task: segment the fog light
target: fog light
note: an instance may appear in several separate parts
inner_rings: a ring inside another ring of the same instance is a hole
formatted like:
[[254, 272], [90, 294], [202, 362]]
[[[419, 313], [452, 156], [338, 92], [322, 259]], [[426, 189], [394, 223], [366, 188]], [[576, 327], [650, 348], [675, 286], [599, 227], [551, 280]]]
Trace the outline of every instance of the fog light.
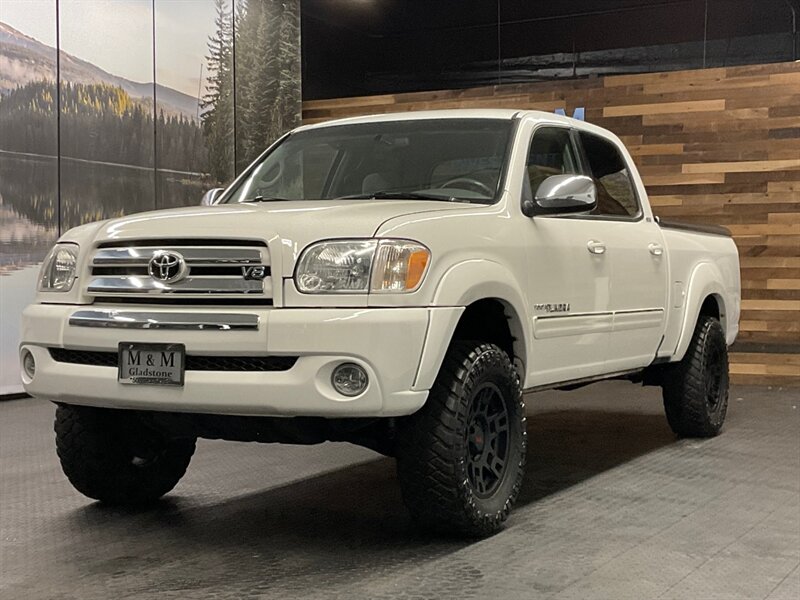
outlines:
[[22, 352], [21, 362], [23, 371], [28, 378], [32, 380], [35, 374], [36, 366], [34, 356], [29, 350], [25, 349]]
[[368, 377], [366, 371], [359, 365], [352, 363], [344, 363], [337, 366], [332, 372], [331, 381], [334, 388], [337, 392], [345, 396], [352, 397], [361, 394], [366, 388], [368, 384]]

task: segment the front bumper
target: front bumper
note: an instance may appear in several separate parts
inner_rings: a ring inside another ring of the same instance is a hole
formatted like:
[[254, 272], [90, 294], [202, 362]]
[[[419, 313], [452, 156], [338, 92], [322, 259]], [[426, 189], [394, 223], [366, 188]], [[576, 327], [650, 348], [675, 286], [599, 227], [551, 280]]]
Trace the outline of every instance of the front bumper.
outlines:
[[[37, 369], [32, 379], [23, 374], [24, 389], [33, 396], [64, 403], [118, 408], [263, 416], [317, 416], [340, 417], [397, 416], [415, 413], [424, 403], [429, 392], [416, 386], [430, 321], [452, 321], [463, 308], [421, 308], [251, 309], [226, 311], [239, 314], [244, 312], [258, 316], [258, 327], [250, 330], [123, 329], [70, 325], [70, 317], [87, 306], [34, 304], [24, 310], [21, 347], [33, 352]], [[183, 387], [119, 384], [115, 367], [56, 362], [50, 355], [49, 348], [116, 352], [120, 341], [146, 343], [184, 343], [187, 355], [272, 356], [299, 356], [292, 369], [276, 372], [186, 371]], [[355, 362], [366, 368], [370, 384], [362, 394], [351, 399], [335, 392], [329, 380], [333, 368], [341, 362]], [[199, 319], [208, 310], [180, 308], [180, 314], [197, 313]], [[157, 309], [167, 316], [169, 307]], [[131, 305], [119, 308], [132, 311]]]

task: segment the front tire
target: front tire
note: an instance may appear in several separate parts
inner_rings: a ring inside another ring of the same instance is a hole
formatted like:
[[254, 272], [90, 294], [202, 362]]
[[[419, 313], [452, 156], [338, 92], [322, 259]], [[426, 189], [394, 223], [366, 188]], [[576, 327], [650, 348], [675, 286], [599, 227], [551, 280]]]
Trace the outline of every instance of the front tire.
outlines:
[[153, 502], [171, 490], [185, 473], [195, 449], [195, 439], [168, 439], [143, 425], [134, 414], [107, 409], [65, 405], [58, 405], [55, 419], [56, 447], [64, 473], [77, 490], [90, 498], [113, 505], [137, 505]]
[[723, 425], [727, 411], [729, 380], [727, 347], [724, 332], [719, 321], [715, 318], [700, 315], [693, 336], [684, 358], [664, 373], [663, 398], [667, 419], [672, 430], [680, 437], [691, 437], [706, 438], [718, 435]]
[[397, 441], [397, 461], [398, 475], [404, 502], [416, 520], [431, 528], [475, 536], [488, 535], [498, 530], [506, 519], [519, 493], [523, 481], [526, 456], [526, 418], [518, 375], [507, 354], [496, 345], [458, 341], [451, 346], [425, 405], [416, 413], [404, 419], [399, 425]]

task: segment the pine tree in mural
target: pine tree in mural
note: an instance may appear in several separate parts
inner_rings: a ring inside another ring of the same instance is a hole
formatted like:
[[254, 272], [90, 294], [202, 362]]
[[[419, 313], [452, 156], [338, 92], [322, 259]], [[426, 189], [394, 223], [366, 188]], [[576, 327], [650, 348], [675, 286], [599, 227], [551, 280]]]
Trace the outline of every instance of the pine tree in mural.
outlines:
[[[63, 82], [61, 86], [61, 152], [63, 157], [145, 167], [153, 166], [153, 128], [152, 101], [134, 99], [120, 87], [102, 83], [87, 84]], [[56, 87], [53, 81], [37, 81], [21, 86], [0, 98], [0, 150], [53, 157], [57, 151], [57, 130], [54, 117], [56, 110]], [[206, 172], [206, 160], [201, 132], [196, 122], [182, 115], [166, 115], [160, 110], [157, 126], [159, 168], [195, 173]]]
[[301, 119], [301, 74], [300, 51], [300, 14], [297, 2], [284, 0], [280, 3], [282, 12], [278, 32], [279, 81], [275, 131], [279, 135], [285, 131], [297, 126]]
[[[238, 0], [234, 28], [226, 8], [228, 2], [217, 0], [217, 32], [209, 42], [209, 69], [215, 74], [210, 81], [204, 107], [206, 111], [203, 118], [212, 175], [222, 181], [223, 169], [215, 170], [215, 165], [226, 166], [231, 164], [233, 120], [233, 97], [235, 97], [236, 139], [236, 172], [240, 171], [271, 143], [286, 131], [298, 125], [300, 120], [300, 60], [299, 53], [300, 17], [298, 0]], [[235, 47], [235, 95], [232, 88], [233, 82], [230, 62], [221, 66], [223, 59], [230, 61], [230, 54], [224, 54]]]
[[238, 0], [236, 19], [236, 45], [235, 64], [237, 85], [236, 92], [236, 115], [237, 137], [236, 141], [237, 173], [247, 164], [245, 157], [256, 154], [255, 145], [258, 131], [251, 128], [258, 123], [255, 117], [255, 105], [258, 100], [256, 82], [263, 76], [264, 62], [258, 55], [258, 42], [264, 14], [264, 3], [260, 0]]
[[206, 86], [207, 91], [202, 104], [202, 124], [208, 155], [209, 171], [213, 179], [221, 183], [228, 181], [233, 176], [234, 138], [233, 107], [233, 15], [229, 9], [229, 0], [215, 0], [217, 15], [215, 23], [217, 30], [214, 36], [209, 39], [207, 62], [211, 75]]
[[[258, 153], [270, 144], [273, 126], [275, 105], [278, 99], [279, 69], [277, 38], [275, 29], [277, 24], [271, 9], [275, 3], [269, 0], [262, 2], [262, 9], [249, 16], [254, 22], [256, 34], [252, 39], [241, 38], [245, 50], [250, 56], [251, 70], [247, 72], [239, 87], [245, 90], [240, 106], [241, 112], [236, 114], [241, 118], [243, 138], [242, 138], [244, 153], [241, 157], [240, 165], [249, 163]], [[258, 0], [252, 0], [251, 5], [259, 4]], [[246, 13], [244, 20], [248, 19]]]

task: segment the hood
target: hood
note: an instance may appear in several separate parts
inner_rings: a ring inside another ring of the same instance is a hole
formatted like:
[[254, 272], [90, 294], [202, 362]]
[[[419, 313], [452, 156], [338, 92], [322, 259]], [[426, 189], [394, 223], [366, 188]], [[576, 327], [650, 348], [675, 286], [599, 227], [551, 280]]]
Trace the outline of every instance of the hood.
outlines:
[[325, 201], [283, 201], [243, 204], [226, 204], [202, 207], [191, 207], [145, 212], [104, 222], [98, 227], [95, 237], [96, 242], [112, 240], [139, 240], [149, 238], [220, 238], [265, 240], [268, 244], [273, 257], [280, 247], [283, 277], [291, 276], [297, 256], [309, 243], [330, 238], [357, 238], [372, 237], [383, 222], [409, 215], [463, 209], [465, 204], [434, 201], [406, 200], [329, 200]]

